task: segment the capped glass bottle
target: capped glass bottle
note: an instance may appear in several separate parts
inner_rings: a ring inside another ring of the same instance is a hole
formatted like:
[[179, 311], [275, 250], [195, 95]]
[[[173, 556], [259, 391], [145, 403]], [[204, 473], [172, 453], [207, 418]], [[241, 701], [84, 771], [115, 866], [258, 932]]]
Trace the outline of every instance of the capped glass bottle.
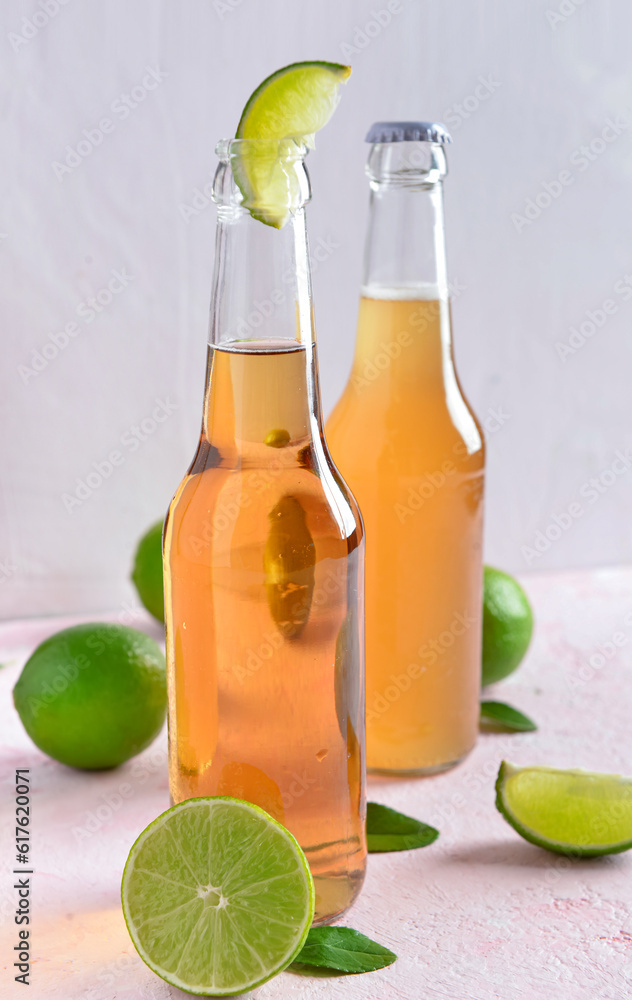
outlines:
[[478, 729], [481, 653], [484, 444], [481, 429], [461, 390], [454, 366], [444, 234], [442, 183], [447, 171], [444, 145], [450, 138], [439, 124], [400, 122], [374, 124], [366, 139], [371, 143], [367, 171], [372, 191], [354, 362], [349, 382], [327, 425], [327, 438], [334, 458], [359, 503], [366, 528], [366, 679], [367, 766], [374, 771], [421, 774], [444, 770], [461, 760], [474, 746]]
[[363, 640], [363, 527], [356, 503], [330, 459], [323, 437], [305, 216], [310, 190], [304, 163], [306, 148], [288, 140], [267, 152], [281, 178], [274, 195], [285, 188], [292, 210], [273, 227], [253, 217], [274, 217], [261, 205], [249, 212], [235, 178], [244, 176], [245, 164], [265, 160], [253, 146], [270, 140], [225, 140], [218, 144], [219, 165], [213, 186], [218, 217], [209, 347], [202, 427], [197, 453], [169, 508], [164, 535], [166, 629], [168, 658], [170, 790], [174, 803], [193, 796], [230, 795], [260, 805], [295, 834], [307, 857], [316, 886], [316, 922], [328, 922], [347, 910], [362, 886], [366, 859]]

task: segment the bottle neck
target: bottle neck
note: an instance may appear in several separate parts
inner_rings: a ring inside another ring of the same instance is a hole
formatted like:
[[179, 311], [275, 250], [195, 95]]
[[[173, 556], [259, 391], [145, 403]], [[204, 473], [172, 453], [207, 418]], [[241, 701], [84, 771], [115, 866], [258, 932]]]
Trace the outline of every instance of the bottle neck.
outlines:
[[400, 297], [427, 299], [447, 300], [448, 292], [444, 226], [442, 181], [447, 171], [443, 149], [439, 144], [416, 142], [377, 144], [372, 148], [367, 167], [371, 188], [369, 222], [364, 263], [363, 288], [378, 290], [378, 297], [389, 297], [386, 292], [396, 293]]
[[367, 168], [371, 186], [370, 207], [354, 368], [354, 379], [359, 391], [371, 385], [373, 395], [397, 396], [403, 385], [416, 394], [420, 386], [442, 392], [448, 381], [454, 381], [449, 300], [444, 229], [442, 180], [446, 173], [445, 157], [441, 145], [422, 142], [373, 145]]
[[448, 296], [448, 289], [443, 216], [443, 200], [442, 185], [438, 183], [427, 189], [417, 190], [387, 187], [371, 191], [368, 229], [364, 260], [363, 291], [375, 297], [383, 297], [389, 291], [398, 293], [399, 297], [446, 300]]
[[248, 342], [288, 341], [292, 344], [312, 344], [315, 339], [312, 304], [311, 281], [304, 207], [299, 209], [281, 229], [276, 229], [252, 218], [248, 213], [224, 211], [220, 208], [217, 226], [209, 338], [210, 345], [247, 349]]
[[[229, 164], [223, 163], [217, 172], [214, 191], [218, 209], [215, 262], [210, 320], [209, 353], [203, 434], [227, 461], [248, 462], [258, 466], [278, 462], [281, 451], [289, 450], [284, 459], [320, 435], [322, 417], [316, 367], [315, 342], [308, 247], [304, 205], [295, 206], [284, 225], [278, 229], [255, 218], [243, 207]], [[296, 168], [307, 176], [301, 162]]]

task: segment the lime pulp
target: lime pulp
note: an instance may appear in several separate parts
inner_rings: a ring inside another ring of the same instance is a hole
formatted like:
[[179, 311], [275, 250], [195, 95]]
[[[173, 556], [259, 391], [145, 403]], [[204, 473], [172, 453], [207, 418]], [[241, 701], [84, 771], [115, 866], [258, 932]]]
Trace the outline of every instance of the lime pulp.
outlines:
[[122, 878], [122, 901], [125, 918], [134, 945], [147, 965], [170, 984], [192, 993], [211, 996], [235, 994], [251, 990], [286, 968], [301, 950], [314, 916], [314, 887], [305, 857], [294, 837], [259, 807], [230, 797], [188, 799], [166, 811], [143, 831], [131, 849]]

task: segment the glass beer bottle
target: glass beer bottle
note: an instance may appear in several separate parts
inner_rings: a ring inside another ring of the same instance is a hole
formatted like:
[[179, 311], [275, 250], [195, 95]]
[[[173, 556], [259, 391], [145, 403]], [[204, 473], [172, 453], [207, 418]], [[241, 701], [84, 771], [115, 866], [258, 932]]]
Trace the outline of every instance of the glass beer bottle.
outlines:
[[266, 225], [248, 212], [235, 178], [247, 144], [269, 140], [225, 140], [217, 148], [220, 161], [213, 186], [218, 218], [210, 335], [201, 437], [197, 453], [171, 504], [164, 535], [166, 628], [168, 661], [170, 788], [174, 803], [193, 796], [229, 795], [254, 802], [285, 825], [299, 839], [316, 882], [316, 923], [328, 922], [347, 910], [362, 886], [366, 859], [363, 640], [363, 528], [356, 504], [330, 459], [323, 437], [305, 216], [310, 190], [304, 163], [305, 148], [289, 140], [279, 147], [279, 164], [289, 190], [296, 192], [294, 209], [281, 229]]
[[460, 388], [453, 361], [443, 222], [442, 183], [447, 171], [444, 144], [450, 138], [441, 126], [430, 123], [377, 123], [366, 138], [372, 143], [367, 168], [371, 191], [370, 215], [354, 362], [349, 382], [327, 425], [327, 438], [334, 459], [358, 501], [366, 528], [366, 677], [367, 766], [374, 771], [419, 774], [448, 769], [466, 755], [474, 745], [478, 729], [481, 650], [484, 444], [481, 429]]

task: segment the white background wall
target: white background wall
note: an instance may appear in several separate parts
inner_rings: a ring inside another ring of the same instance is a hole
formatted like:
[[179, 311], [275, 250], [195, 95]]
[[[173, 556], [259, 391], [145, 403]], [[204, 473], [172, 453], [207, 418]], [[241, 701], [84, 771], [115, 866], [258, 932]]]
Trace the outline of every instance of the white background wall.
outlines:
[[[2, 0], [0, 258], [2, 319], [0, 613], [5, 616], [115, 607], [132, 593], [126, 580], [136, 539], [163, 512], [195, 449], [201, 409], [215, 214], [212, 204], [185, 220], [183, 211], [214, 174], [214, 141], [233, 134], [246, 97], [269, 72], [291, 61], [313, 58], [352, 62], [353, 72], [335, 117], [308, 160], [315, 195], [308, 215], [312, 244], [322, 238], [334, 249], [313, 275], [326, 410], [343, 388], [351, 358], [367, 200], [364, 133], [373, 119], [430, 118], [444, 120], [453, 133], [446, 201], [450, 273], [462, 291], [453, 303], [457, 360], [466, 393], [489, 430], [486, 559], [513, 572], [632, 561], [632, 476], [625, 462], [609, 473], [617, 452], [632, 448], [630, 379], [632, 298], [625, 298], [625, 277], [632, 274], [632, 125], [631, 12], [628, 0], [530, 0], [522, 3], [485, 0], [401, 0], [389, 23], [376, 33], [373, 12], [386, 8], [384, 0], [182, 0], [67, 0], [55, 14], [56, 0]], [[123, 457], [110, 478], [70, 512], [61, 499], [114, 449]], [[586, 342], [562, 361], [556, 348], [610, 298], [613, 311]], [[131, 278], [91, 323], [79, 307], [123, 269]], [[94, 137], [104, 117], [113, 123], [93, 150], [65, 173], [57, 167], [88, 132]], [[73, 321], [75, 335], [36, 375], [37, 353]], [[161, 399], [172, 414], [134, 447], [132, 428], [150, 416]], [[546, 548], [543, 532], [575, 502], [580, 515]], [[119, 96], [144, 84], [154, 86], [124, 118]], [[23, 22], [48, 4], [49, 21]], [[529, 199], [532, 220], [522, 224]], [[562, 170], [568, 185], [553, 184]]]

